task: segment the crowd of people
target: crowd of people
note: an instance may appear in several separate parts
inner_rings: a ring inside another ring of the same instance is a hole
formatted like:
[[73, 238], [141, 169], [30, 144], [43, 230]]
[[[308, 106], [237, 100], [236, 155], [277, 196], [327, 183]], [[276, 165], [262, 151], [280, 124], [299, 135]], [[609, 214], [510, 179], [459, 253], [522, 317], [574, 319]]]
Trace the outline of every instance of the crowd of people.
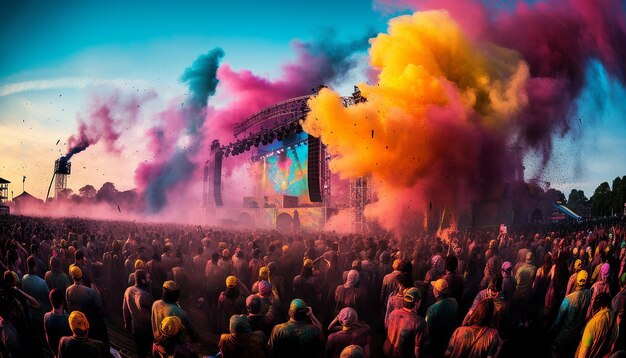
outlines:
[[249, 231], [164, 224], [101, 221], [72, 218], [58, 219], [11, 216], [0, 218], [0, 254], [4, 271], [0, 285], [0, 354], [4, 357], [107, 357], [119, 353], [106, 325], [119, 316], [136, 346], [131, 354], [141, 357], [194, 357], [209, 354], [225, 357], [512, 357], [516, 356], [557, 357], [626, 357], [626, 342], [623, 315], [626, 296], [626, 220], [616, 219], [504, 230], [500, 228], [463, 230], [448, 233], [443, 237], [426, 233], [397, 235], [383, 231], [367, 235], [303, 232]]

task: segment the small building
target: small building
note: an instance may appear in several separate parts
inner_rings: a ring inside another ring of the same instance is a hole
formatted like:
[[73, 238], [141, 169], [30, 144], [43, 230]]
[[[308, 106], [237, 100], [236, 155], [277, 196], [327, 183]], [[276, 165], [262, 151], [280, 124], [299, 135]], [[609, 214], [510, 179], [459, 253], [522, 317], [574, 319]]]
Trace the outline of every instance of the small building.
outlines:
[[36, 197], [25, 191], [17, 196], [13, 198], [14, 206], [16, 214], [24, 214], [24, 210], [27, 208], [35, 208], [39, 209], [39, 208], [43, 207], [44, 201]]

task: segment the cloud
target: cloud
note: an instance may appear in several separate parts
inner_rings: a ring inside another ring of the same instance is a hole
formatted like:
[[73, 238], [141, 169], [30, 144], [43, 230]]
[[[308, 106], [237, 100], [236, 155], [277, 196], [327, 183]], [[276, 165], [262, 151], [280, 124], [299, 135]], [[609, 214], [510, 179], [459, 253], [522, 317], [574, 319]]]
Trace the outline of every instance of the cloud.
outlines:
[[114, 79], [83, 78], [81, 77], [64, 77], [53, 79], [39, 80], [16, 82], [0, 86], [0, 97], [28, 91], [35, 91], [57, 89], [82, 89], [87, 87], [102, 86], [127, 87], [129, 86], [142, 87], [148, 86], [148, 82], [143, 80], [118, 78]]

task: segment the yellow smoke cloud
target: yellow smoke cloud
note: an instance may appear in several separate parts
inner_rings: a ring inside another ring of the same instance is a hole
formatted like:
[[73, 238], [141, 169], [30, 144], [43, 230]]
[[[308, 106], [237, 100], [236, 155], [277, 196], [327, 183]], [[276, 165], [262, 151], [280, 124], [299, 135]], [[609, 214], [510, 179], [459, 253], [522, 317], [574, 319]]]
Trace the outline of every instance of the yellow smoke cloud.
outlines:
[[524, 87], [529, 75], [527, 66], [516, 52], [485, 43], [470, 41], [445, 11], [427, 11], [390, 20], [388, 31], [371, 40], [370, 56], [371, 66], [379, 72], [377, 85], [360, 84], [359, 88], [367, 101], [350, 107], [344, 107], [338, 94], [326, 88], [309, 101], [310, 112], [302, 125], [307, 132], [322, 139], [333, 157], [329, 168], [345, 179], [371, 174], [377, 194], [377, 202], [368, 207], [367, 215], [377, 218], [385, 227], [396, 228], [405, 217], [414, 215], [434, 200], [441, 206], [457, 206], [471, 197], [485, 180], [498, 180], [506, 176], [507, 164], [503, 156], [514, 129], [515, 116], [526, 103]]

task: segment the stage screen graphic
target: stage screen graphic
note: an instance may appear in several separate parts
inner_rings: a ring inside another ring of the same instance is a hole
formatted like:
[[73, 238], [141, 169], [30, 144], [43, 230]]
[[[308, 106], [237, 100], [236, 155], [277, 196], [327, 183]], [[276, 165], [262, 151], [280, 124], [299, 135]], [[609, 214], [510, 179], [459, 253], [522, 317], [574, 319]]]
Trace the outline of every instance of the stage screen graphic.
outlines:
[[260, 159], [255, 164], [256, 168], [255, 172], [260, 176], [259, 186], [255, 191], [257, 195], [284, 195], [297, 196], [300, 204], [305, 204], [310, 203], [308, 192], [307, 169], [308, 155], [307, 134], [303, 133], [298, 135], [293, 135], [280, 142], [276, 141], [270, 145], [259, 147], [258, 155]]

